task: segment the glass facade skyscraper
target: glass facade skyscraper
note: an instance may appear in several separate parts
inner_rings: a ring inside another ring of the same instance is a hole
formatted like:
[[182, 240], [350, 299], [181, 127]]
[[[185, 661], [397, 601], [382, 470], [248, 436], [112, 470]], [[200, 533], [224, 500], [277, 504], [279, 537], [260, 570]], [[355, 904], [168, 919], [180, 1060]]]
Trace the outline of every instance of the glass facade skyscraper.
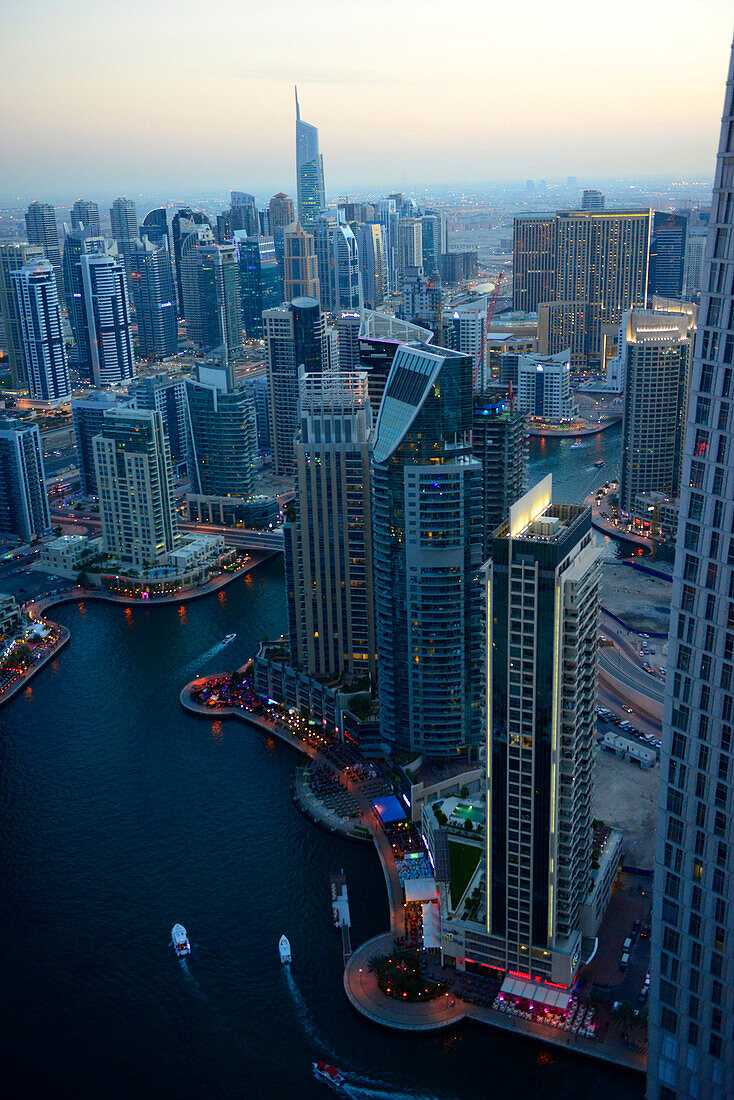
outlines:
[[319, 135], [316, 127], [301, 120], [299, 103], [296, 88], [296, 154], [298, 218], [305, 227], [324, 210], [326, 204], [324, 178], [323, 159], [319, 151]]
[[732, 52], [727, 82], [695, 347], [683, 461], [667, 667], [653, 903], [648, 1085], [648, 1100], [724, 1100], [734, 1095], [734, 719], [734, 422], [734, 56]]
[[63, 336], [62, 320], [55, 277], [51, 263], [45, 259], [27, 264], [12, 274], [23, 341], [29, 391], [32, 398], [54, 404], [68, 400], [71, 395], [67, 357]]
[[438, 758], [481, 743], [481, 687], [483, 660], [481, 641], [482, 472], [480, 463], [472, 456], [472, 363], [469, 356], [421, 343], [400, 346], [395, 354], [377, 419], [373, 457], [373, 544], [381, 739], [395, 751], [414, 751]]
[[234, 235], [234, 246], [237, 258], [238, 267], [242, 324], [248, 339], [263, 339], [263, 311], [277, 306], [281, 302], [279, 280], [279, 274], [273, 237], [248, 236], [244, 231], [236, 231]]

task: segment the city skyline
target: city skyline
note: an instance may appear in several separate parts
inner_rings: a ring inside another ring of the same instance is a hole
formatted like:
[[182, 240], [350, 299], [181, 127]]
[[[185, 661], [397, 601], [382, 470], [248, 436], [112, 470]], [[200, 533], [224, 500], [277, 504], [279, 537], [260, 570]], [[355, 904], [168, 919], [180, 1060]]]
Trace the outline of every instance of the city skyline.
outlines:
[[[333, 18], [329, 3], [317, 9], [304, 28], [292, 0], [282, 0], [277, 57], [248, 63], [237, 34], [219, 36], [216, 51], [198, 50], [195, 63], [181, 64], [192, 42], [211, 34], [211, 18], [243, 14], [226, 0], [204, 14], [189, 3], [94, 13], [74, 0], [55, 5], [59, 25], [37, 18], [35, 3], [18, 7], [5, 15], [6, 44], [18, 62], [32, 68], [34, 80], [21, 86], [8, 68], [0, 78], [6, 104], [4, 172], [0, 181], [0, 194], [40, 191], [49, 178], [72, 191], [180, 187], [183, 181], [206, 189], [239, 179], [249, 189], [295, 188], [293, 84], [298, 83], [302, 112], [319, 130], [330, 190], [381, 178], [407, 188], [418, 180], [428, 184], [505, 178], [606, 175], [611, 161], [621, 174], [668, 173], [687, 177], [710, 172], [720, 115], [719, 80], [729, 46], [729, 5], [714, 0], [698, 13], [693, 34], [681, 0], [669, 6], [663, 26], [652, 6], [648, 12], [624, 0], [609, 31], [632, 25], [637, 40], [656, 43], [639, 64], [639, 50], [615, 51], [613, 68], [600, 79], [597, 43], [604, 25], [576, 0], [566, 6], [567, 20], [534, 0], [529, 4], [522, 38], [512, 50], [515, 14], [486, 10], [470, 0], [452, 13], [461, 47], [448, 54], [442, 28], [447, 14], [434, 0], [420, 10], [421, 51], [406, 50], [407, 34], [383, 36], [379, 61], [365, 49], [346, 60], [341, 41], [357, 11], [350, 5]], [[271, 12], [247, 12], [248, 42], [272, 31]], [[129, 79], [107, 60], [109, 40], [120, 58], [128, 46], [136, 68]], [[85, 59], [68, 82], [64, 59], [77, 52]], [[679, 80], [668, 58], [685, 53], [686, 80]], [[381, 0], [373, 12], [375, 26], [387, 26], [390, 13]], [[126, 112], [119, 112], [122, 85]], [[134, 29], [145, 22], [144, 39]]]

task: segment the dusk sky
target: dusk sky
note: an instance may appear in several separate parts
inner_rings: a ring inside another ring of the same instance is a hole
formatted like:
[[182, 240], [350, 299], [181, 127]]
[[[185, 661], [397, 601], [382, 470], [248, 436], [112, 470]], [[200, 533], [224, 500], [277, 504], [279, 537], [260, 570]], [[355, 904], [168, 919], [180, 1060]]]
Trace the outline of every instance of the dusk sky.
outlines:
[[372, 0], [273, 0], [130, 0], [124, 5], [93, 0], [6, 0], [3, 6], [3, 66], [0, 76], [3, 123], [0, 192], [3, 196], [237, 188], [294, 192], [294, 82], [298, 83], [303, 118], [319, 127], [328, 190], [545, 177], [673, 176], [690, 179], [712, 176], [733, 21], [731, 0], [669, 0], [664, 6], [648, 0], [620, 0], [612, 5], [589, 4], [587, 0], [522, 0], [499, 7], [484, 0]]

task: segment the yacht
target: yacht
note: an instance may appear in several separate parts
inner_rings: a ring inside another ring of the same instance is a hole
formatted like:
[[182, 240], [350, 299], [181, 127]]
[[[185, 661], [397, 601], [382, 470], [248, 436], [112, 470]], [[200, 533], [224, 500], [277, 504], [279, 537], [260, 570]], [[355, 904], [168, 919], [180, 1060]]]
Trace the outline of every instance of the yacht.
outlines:
[[231, 643], [236, 639], [237, 635], [236, 633], [231, 633], [226, 636], [223, 640], [222, 645], [227, 645]]
[[182, 958], [188, 955], [191, 949], [189, 940], [187, 936], [186, 930], [182, 925], [177, 923], [172, 927], [171, 937], [172, 943], [177, 956]]
[[600, 459], [596, 461], [593, 464], [595, 468], [599, 468], [603, 467], [605, 464], [604, 459]]
[[288, 939], [285, 935], [281, 935], [278, 946], [281, 964], [285, 965], [290, 964], [292, 960], [291, 949], [290, 943]]
[[581, 439], [576, 439], [576, 441], [575, 442], [571, 444], [571, 449], [581, 448], [583, 444]]
[[323, 1081], [333, 1087], [338, 1088], [345, 1083], [345, 1077], [339, 1072], [337, 1068], [322, 1061], [312, 1063], [314, 1076], [318, 1079]]

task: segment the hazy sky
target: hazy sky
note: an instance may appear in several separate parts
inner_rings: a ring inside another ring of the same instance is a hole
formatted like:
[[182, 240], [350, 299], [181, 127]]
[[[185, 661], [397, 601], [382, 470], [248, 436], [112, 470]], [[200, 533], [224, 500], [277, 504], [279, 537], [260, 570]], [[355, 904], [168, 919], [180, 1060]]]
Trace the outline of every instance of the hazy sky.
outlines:
[[609, 5], [580, 0], [518, 0], [499, 5], [491, 0], [293, 0], [0, 0], [4, 64], [0, 72], [0, 194], [9, 195], [230, 189], [281, 189], [294, 194], [294, 82], [298, 82], [302, 116], [319, 127], [328, 191], [383, 185], [387, 187], [532, 177], [664, 175], [695, 179], [712, 175], [734, 19], [732, 0], [619, 0]]

